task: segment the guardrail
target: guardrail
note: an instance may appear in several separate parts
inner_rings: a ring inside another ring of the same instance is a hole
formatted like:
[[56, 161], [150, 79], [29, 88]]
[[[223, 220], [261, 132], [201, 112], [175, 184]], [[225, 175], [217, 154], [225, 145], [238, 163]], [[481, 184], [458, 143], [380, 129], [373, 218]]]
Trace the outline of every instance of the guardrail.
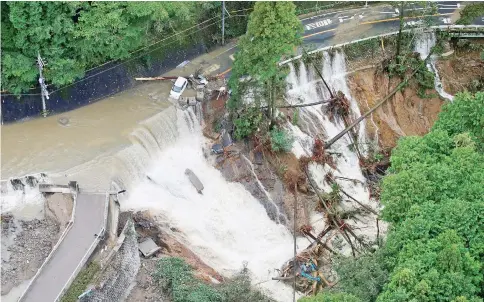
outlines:
[[[441, 25], [439, 26], [432, 26], [424, 30], [422, 28], [422, 32], [427, 31], [431, 31], [436, 29], [453, 31], [451, 30], [465, 30], [468, 32], [477, 31], [480, 38], [480, 36], [484, 37], [484, 25]], [[324, 47], [314, 50], [308, 52], [308, 56], [309, 55], [319, 52], [328, 50], [336, 48], [340, 48], [350, 44], [352, 44], [368, 40], [394, 35], [398, 34], [398, 31], [388, 33], [382, 34], [360, 39], [355, 40], [339, 44]], [[300, 54], [289, 59], [283, 61], [279, 63], [279, 67], [293, 61], [299, 59], [304, 55]], [[406, 29], [402, 32], [408, 32], [416, 29]]]

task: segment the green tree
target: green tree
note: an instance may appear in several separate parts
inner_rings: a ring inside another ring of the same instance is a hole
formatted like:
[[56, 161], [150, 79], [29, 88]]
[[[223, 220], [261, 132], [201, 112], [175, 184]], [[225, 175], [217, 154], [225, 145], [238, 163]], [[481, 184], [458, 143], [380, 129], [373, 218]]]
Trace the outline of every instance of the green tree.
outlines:
[[[301, 41], [302, 26], [295, 13], [295, 7], [293, 2], [257, 2], [249, 18], [246, 34], [239, 39], [239, 50], [236, 54], [234, 65], [229, 83], [233, 93], [229, 107], [233, 109], [242, 107], [243, 103], [242, 99], [249, 90], [258, 95], [267, 103], [270, 119], [274, 122], [275, 114], [275, 103], [284, 91], [286, 71], [277, 64], [283, 57], [292, 54]], [[244, 76], [248, 78], [243, 84], [240, 79]]]
[[435, 238], [425, 241], [415, 240], [404, 246], [397, 259], [397, 264], [384, 291], [378, 297], [377, 302], [412, 301], [451, 301], [459, 297], [464, 297], [472, 300], [478, 298], [479, 284], [482, 280], [482, 276], [479, 271], [480, 267], [479, 261], [472, 257], [464, 246], [462, 239], [454, 230], [447, 230]]
[[153, 274], [154, 279], [161, 288], [160, 289], [169, 294], [172, 302], [243, 302], [247, 301], [256, 302], [272, 302], [274, 301], [257, 290], [251, 287], [251, 280], [246, 269], [237, 274], [231, 279], [225, 281], [220, 285], [207, 284], [194, 276], [192, 267], [186, 263], [183, 259], [174, 257], [169, 257], [160, 259], [157, 264], [156, 270]]
[[460, 17], [456, 22], [456, 24], [465, 25], [470, 25], [475, 19], [484, 15], [484, 3], [480, 2], [473, 3], [471, 2], [467, 2], [465, 6], [460, 12]]
[[38, 51], [47, 56], [49, 64], [45, 71], [45, 76], [54, 78], [55, 84], [62, 84], [83, 74], [83, 66], [76, 63], [73, 46], [75, 26], [72, 16], [74, 16], [79, 3], [45, 2], [2, 2], [2, 89], [7, 89], [12, 92], [19, 93], [26, 90], [37, 82], [38, 71], [35, 64]]
[[[340, 276], [340, 288], [364, 301], [375, 301], [379, 302], [402, 301], [431, 301], [474, 302], [481, 301], [484, 294], [484, 198], [484, 155], [479, 148], [481, 134], [479, 109], [482, 103], [482, 94], [458, 93], [453, 102], [445, 107], [431, 131], [423, 137], [407, 137], [400, 140], [392, 152], [390, 168], [382, 183], [381, 203], [385, 206], [382, 212], [382, 217], [391, 224], [384, 246], [374, 254], [347, 262], [337, 271]], [[385, 272], [389, 272], [388, 279]]]
[[[72, 82], [76, 79], [82, 77], [87, 69], [112, 60], [125, 59], [131, 57], [130, 53], [157, 40], [195, 25], [201, 16], [205, 16], [203, 3], [197, 2], [90, 2], [72, 1], [68, 2], [1, 2], [1, 33], [2, 89], [18, 94], [27, 90], [31, 87], [37, 85], [38, 71], [35, 64], [38, 51], [48, 63], [43, 72], [48, 83], [58, 87]], [[190, 39], [188, 34], [178, 36], [169, 42]]]
[[363, 302], [370, 302], [375, 301], [378, 295], [382, 290], [385, 283], [387, 282], [389, 273], [384, 264], [384, 256], [381, 250], [377, 250], [375, 253], [363, 255], [357, 258], [340, 258], [336, 263], [335, 269], [338, 275], [339, 282], [337, 286], [346, 292], [353, 295]]
[[274, 152], [288, 152], [291, 150], [294, 140], [295, 140], [293, 136], [285, 130], [281, 129], [274, 128], [270, 131], [270, 135], [271, 147]]
[[478, 92], [474, 95], [467, 92], [463, 92], [455, 96], [454, 103], [445, 105], [440, 113], [439, 118], [434, 125], [432, 129], [438, 129], [446, 131], [451, 135], [455, 135], [461, 133], [468, 132], [475, 141], [480, 151], [484, 151], [484, 92]]
[[[405, 42], [404, 35], [403, 31], [405, 27], [405, 19], [410, 17], [415, 18], [421, 18], [423, 22], [423, 26], [427, 26], [431, 25], [431, 18], [423, 17], [436, 12], [436, 5], [429, 1], [409, 2], [405, 1], [401, 1], [395, 4], [394, 7], [399, 13], [399, 31], [397, 37], [396, 58], [398, 63], [401, 59], [400, 57], [402, 54], [402, 46]], [[418, 6], [419, 9], [414, 9]], [[406, 49], [407, 52], [411, 49]]]
[[361, 302], [358, 298], [353, 295], [345, 293], [322, 292], [317, 295], [312, 297], [305, 297], [298, 300], [298, 302]]

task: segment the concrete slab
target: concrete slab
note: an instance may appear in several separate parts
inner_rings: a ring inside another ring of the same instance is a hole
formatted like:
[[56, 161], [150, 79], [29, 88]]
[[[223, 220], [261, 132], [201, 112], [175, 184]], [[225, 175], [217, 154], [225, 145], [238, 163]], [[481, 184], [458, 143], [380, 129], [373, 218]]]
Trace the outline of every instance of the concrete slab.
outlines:
[[143, 241], [139, 243], [139, 249], [143, 255], [145, 257], [149, 257], [161, 249], [161, 247], [157, 246], [155, 242], [150, 238], [148, 238]]

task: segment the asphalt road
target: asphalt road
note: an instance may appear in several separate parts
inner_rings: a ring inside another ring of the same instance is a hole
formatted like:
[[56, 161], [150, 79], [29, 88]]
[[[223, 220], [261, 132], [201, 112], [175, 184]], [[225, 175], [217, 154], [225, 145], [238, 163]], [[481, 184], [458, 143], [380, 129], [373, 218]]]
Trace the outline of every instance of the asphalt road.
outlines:
[[[328, 13], [322, 13], [314, 16], [300, 19], [304, 29], [303, 40], [303, 45], [310, 49], [316, 49], [353, 40], [356, 38], [363, 38], [395, 31], [399, 29], [399, 11], [390, 5], [376, 6], [370, 6], [366, 8], [362, 7], [337, 11]], [[445, 1], [441, 2], [437, 2], [437, 13], [429, 17], [432, 21], [433, 25], [449, 25], [453, 24], [451, 17], [464, 6], [466, 2], [458, 1]], [[229, 77], [234, 55], [237, 49], [235, 43], [232, 48], [221, 54], [217, 58], [220, 68], [223, 72], [219, 73], [227, 78]], [[418, 26], [421, 17], [417, 17], [411, 16], [424, 9], [417, 4], [411, 5], [405, 11], [405, 27]], [[472, 24], [484, 24], [484, 16], [475, 19]], [[354, 35], [350, 34], [353, 30]], [[345, 36], [339, 39], [337, 39], [341, 36]]]
[[75, 217], [75, 221], [72, 227], [49, 261], [43, 268], [41, 272], [30, 286], [22, 301], [29, 302], [53, 302], [62, 290], [66, 283], [77, 267], [103, 227], [106, 196], [103, 194], [92, 195], [84, 194], [79, 194], [77, 198]]

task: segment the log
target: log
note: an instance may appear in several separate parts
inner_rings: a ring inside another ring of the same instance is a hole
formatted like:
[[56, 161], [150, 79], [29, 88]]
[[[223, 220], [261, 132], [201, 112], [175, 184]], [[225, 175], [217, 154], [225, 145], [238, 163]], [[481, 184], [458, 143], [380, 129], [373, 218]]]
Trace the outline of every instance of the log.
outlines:
[[340, 191], [346, 196], [354, 201], [366, 210], [378, 216], [378, 213], [374, 210], [373, 209], [357, 200], [353, 197], [347, 193], [343, 190], [342, 190], [340, 186], [339, 191]]
[[[371, 109], [363, 115], [358, 118], [358, 119], [345, 129], [339, 133], [324, 145], [325, 149], [327, 149], [333, 144], [367, 117], [387, 101], [391, 97], [404, 86], [404, 84], [418, 72], [419, 68], [416, 68], [411, 74], [402, 81], [386, 96], [378, 103]], [[432, 50], [424, 61], [423, 59], [423, 67], [432, 54]]]
[[276, 108], [297, 108], [304, 107], [313, 106], [321, 104], [327, 103], [333, 100], [334, 99], [327, 99], [329, 100], [325, 100], [311, 103], [305, 104], [288, 105], [280, 106], [276, 106]]
[[304, 232], [307, 236], [314, 240], [318, 243], [324, 248], [333, 254], [337, 255], [337, 253], [333, 250], [325, 243], [324, 243], [319, 239], [309, 232]]
[[272, 277], [272, 280], [283, 281], [285, 281], [295, 279], [294, 276], [288, 276], [286, 277]]
[[355, 258], [355, 248], [348, 235], [344, 229], [343, 230], [339, 227], [340, 225], [334, 218], [332, 213], [318, 192], [318, 190], [315, 185], [314, 185], [307, 169], [306, 167], [305, 172], [305, 173], [310, 184], [313, 189], [316, 193], [320, 201], [323, 205], [335, 227], [337, 227], [341, 234], [350, 245], [352, 249], [352, 253]]
[[135, 78], [136, 81], [146, 81], [163, 80], [175, 80], [179, 77], [167, 76], [169, 77], [163, 77], [159, 76], [161, 77], [145, 77]]

